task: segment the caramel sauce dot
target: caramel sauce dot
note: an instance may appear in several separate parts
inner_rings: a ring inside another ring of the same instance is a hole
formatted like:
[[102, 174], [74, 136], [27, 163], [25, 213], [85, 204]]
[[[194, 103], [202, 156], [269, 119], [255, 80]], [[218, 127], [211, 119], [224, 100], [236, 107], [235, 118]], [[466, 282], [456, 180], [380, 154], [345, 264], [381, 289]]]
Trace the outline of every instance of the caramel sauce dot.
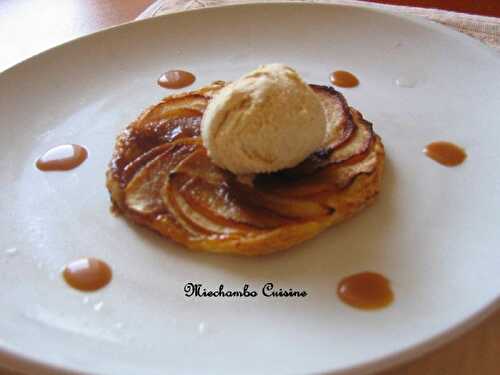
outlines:
[[445, 166], [451, 167], [459, 165], [463, 163], [467, 157], [467, 155], [464, 149], [450, 142], [442, 141], [437, 141], [429, 144], [425, 147], [424, 152], [428, 157], [441, 164]]
[[55, 147], [49, 150], [36, 161], [36, 166], [39, 170], [46, 171], [64, 171], [74, 169], [87, 159], [88, 153], [86, 149], [82, 146], [74, 144], [63, 144]]
[[336, 86], [348, 88], [354, 87], [359, 85], [359, 81], [357, 77], [351, 73], [347, 71], [338, 70], [331, 73], [330, 78], [331, 83]]
[[180, 70], [170, 70], [161, 75], [157, 82], [159, 86], [170, 89], [177, 89], [185, 87], [191, 85], [197, 78], [191, 73], [186, 71]]
[[104, 261], [90, 257], [84, 257], [71, 262], [63, 269], [63, 277], [67, 284], [76, 289], [83, 291], [94, 291], [102, 288], [110, 282], [112, 277], [112, 272], [110, 267]]
[[393, 292], [390, 286], [390, 281], [382, 275], [374, 272], [363, 272], [343, 278], [340, 282], [337, 288], [337, 295], [343, 302], [351, 306], [361, 309], [376, 309], [385, 307], [392, 303], [394, 296]]

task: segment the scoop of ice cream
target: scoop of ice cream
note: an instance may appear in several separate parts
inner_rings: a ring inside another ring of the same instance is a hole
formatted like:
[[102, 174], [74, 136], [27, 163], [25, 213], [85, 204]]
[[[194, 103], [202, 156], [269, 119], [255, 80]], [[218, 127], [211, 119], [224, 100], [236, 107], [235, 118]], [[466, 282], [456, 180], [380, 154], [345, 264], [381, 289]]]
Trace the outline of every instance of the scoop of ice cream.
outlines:
[[203, 116], [201, 127], [202, 139], [210, 157], [215, 164], [236, 174], [245, 174], [271, 172], [295, 166], [320, 147], [325, 135], [326, 122], [323, 108], [317, 96], [293, 69], [282, 64], [268, 64], [260, 67], [224, 87], [209, 103]]

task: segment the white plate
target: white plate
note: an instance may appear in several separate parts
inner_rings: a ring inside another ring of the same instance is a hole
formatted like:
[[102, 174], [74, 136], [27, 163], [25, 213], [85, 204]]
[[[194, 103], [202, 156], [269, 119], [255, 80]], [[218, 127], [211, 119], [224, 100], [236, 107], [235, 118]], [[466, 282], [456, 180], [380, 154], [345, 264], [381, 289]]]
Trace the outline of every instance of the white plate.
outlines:
[[[498, 56], [472, 39], [434, 24], [369, 10], [327, 5], [269, 4], [209, 9], [176, 14], [121, 26], [74, 41], [27, 60], [0, 75], [1, 159], [0, 271], [2, 287], [0, 295], [0, 360], [6, 365], [40, 374], [58, 370], [100, 374], [218, 373], [223, 374], [360, 373], [377, 369], [416, 355], [464, 329], [493, 309], [500, 292], [499, 212], [500, 158], [498, 119], [500, 99], [500, 64]], [[360, 109], [382, 135], [388, 156], [382, 194], [375, 205], [349, 222], [328, 231], [304, 245], [278, 255], [251, 259], [190, 252], [111, 215], [103, 178], [116, 135], [146, 107], [170, 93], [156, 86], [155, 80], [164, 70], [181, 67], [197, 74], [196, 88], [217, 79], [231, 80], [262, 63], [282, 61], [298, 69], [308, 82], [327, 84], [331, 69], [347, 69], [360, 76], [360, 87], [343, 90], [350, 104]], [[378, 271], [390, 277], [397, 298], [391, 307], [374, 312], [358, 311], [338, 301], [334, 290], [341, 277], [363, 270]], [[67, 287], [60, 276], [61, 266], [81, 255], [95, 255], [111, 263], [115, 277], [107, 289], [86, 295]], [[189, 281], [213, 288], [240, 289], [245, 283], [258, 290], [269, 280], [278, 287], [307, 290], [307, 298], [196, 299], [184, 297], [183, 287]], [[88, 146], [89, 158], [81, 167], [66, 173], [41, 173], [32, 162], [49, 147], [63, 143], [76, 143]], [[423, 156], [421, 150], [429, 141], [451, 140], [465, 147], [470, 157], [462, 166], [447, 169]], [[414, 89], [395, 86], [396, 78], [416, 79]]]

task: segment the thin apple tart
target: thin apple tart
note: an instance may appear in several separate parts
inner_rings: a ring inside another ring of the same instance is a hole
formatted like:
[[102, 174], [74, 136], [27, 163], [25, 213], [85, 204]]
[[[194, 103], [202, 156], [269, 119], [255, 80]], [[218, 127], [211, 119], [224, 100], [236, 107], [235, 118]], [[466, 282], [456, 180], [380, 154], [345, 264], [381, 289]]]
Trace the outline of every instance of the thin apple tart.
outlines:
[[211, 99], [226, 83], [218, 81], [199, 90], [168, 97], [148, 109], [117, 137], [114, 153], [107, 172], [107, 185], [114, 208], [128, 219], [153, 230], [191, 249], [213, 252], [252, 255], [266, 254], [291, 247], [315, 236], [324, 229], [350, 217], [371, 203], [379, 192], [384, 160], [384, 151], [380, 137], [373, 132], [372, 124], [366, 121], [359, 112], [348, 106], [343, 96], [331, 87], [311, 85], [323, 105], [327, 120], [327, 136], [323, 147], [294, 168], [273, 173], [253, 176], [237, 176], [216, 166], [209, 158], [200, 138], [200, 125], [204, 110]]

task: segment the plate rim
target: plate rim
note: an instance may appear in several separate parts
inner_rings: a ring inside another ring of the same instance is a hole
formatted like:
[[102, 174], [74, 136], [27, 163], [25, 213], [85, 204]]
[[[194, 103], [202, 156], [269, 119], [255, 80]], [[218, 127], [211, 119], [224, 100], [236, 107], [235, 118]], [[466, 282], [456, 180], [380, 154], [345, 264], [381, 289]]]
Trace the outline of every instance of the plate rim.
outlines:
[[251, 0], [235, 3], [216, 5], [202, 8], [184, 9], [178, 9], [168, 13], [140, 19], [136, 19], [108, 27], [83, 35], [73, 38], [25, 58], [4, 70], [0, 71], [0, 79], [5, 75], [25, 64], [57, 49], [63, 48], [67, 45], [117, 29], [124, 28], [131, 24], [137, 24], [150, 22], [185, 13], [213, 11], [223, 8], [232, 8], [258, 6], [288, 6], [348, 8], [377, 13], [402, 19], [419, 24], [439, 32], [444, 32], [449, 35], [453, 35], [480, 47], [484, 51], [490, 53], [492, 57], [500, 59], [500, 53], [496, 53], [495, 49], [490, 47], [476, 38], [452, 28], [419, 16], [400, 13], [394, 10], [374, 8], [368, 5], [359, 4], [329, 3], [328, 0], [320, 0], [316, 2], [310, 2], [307, 0]]
[[[361, 4], [330, 3], [325, 1], [314, 2], [286, 0], [275, 0], [271, 1], [255, 0], [191, 9], [178, 9], [161, 15], [140, 19], [136, 19], [74, 38], [26, 58], [0, 72], [0, 85], [2, 82], [2, 78], [28, 63], [32, 63], [42, 56], [64, 48], [68, 45], [113, 31], [125, 29], [132, 24], [138, 24], [156, 21], [170, 17], [175, 17], [181, 14], [211, 12], [226, 8], [265, 7], [313, 7], [348, 8], [402, 19], [451, 36], [460, 38], [468, 43], [491, 53], [491, 58], [500, 60], [500, 55], [493, 49], [472, 36], [460, 32], [454, 29], [418, 16], [400, 13], [394, 10], [377, 8]], [[456, 322], [444, 330], [415, 344], [411, 344], [389, 354], [380, 356], [368, 361], [334, 370], [326, 370], [315, 373], [319, 375], [363, 375], [387, 369], [405, 363], [422, 356], [448, 343], [477, 326], [500, 308], [500, 291], [494, 300], [478, 309], [463, 320]], [[24, 372], [28, 374], [33, 371], [41, 375], [55, 375], [59, 374], [78, 375], [94, 375], [99, 373], [73, 369], [34, 358], [17, 351], [6, 348], [0, 340], [0, 365], [10, 370]]]

